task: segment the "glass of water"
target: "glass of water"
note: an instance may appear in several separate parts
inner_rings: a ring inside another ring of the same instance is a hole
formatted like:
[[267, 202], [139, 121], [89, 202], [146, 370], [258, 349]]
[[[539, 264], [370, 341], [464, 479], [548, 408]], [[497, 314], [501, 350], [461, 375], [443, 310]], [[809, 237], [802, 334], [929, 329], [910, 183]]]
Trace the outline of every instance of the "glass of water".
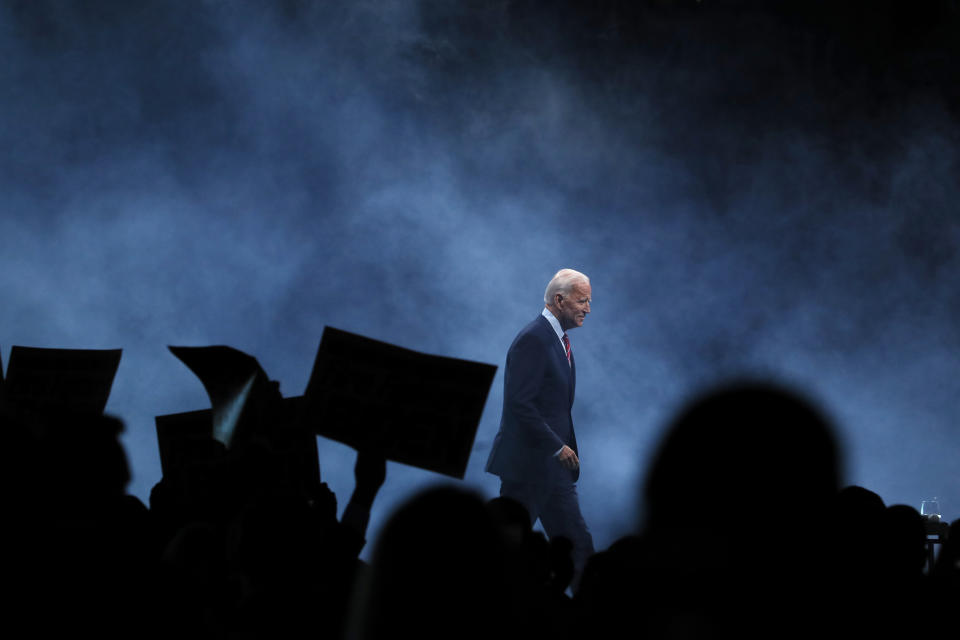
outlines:
[[937, 497], [922, 500], [920, 509], [920, 513], [927, 521], [939, 522], [941, 518], [940, 506]]

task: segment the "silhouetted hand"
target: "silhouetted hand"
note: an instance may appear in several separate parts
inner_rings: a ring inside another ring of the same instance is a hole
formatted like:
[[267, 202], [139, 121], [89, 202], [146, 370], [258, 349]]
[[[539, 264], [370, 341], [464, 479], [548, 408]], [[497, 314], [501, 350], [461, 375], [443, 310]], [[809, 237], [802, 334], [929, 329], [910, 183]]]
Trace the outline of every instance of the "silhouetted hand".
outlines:
[[354, 472], [356, 483], [354, 491], [341, 518], [341, 522], [349, 526], [362, 536], [365, 536], [371, 508], [377, 493], [385, 481], [386, 471], [386, 460], [382, 455], [369, 451], [358, 451]]
[[363, 489], [364, 493], [371, 493], [375, 495], [381, 486], [384, 484], [386, 475], [386, 459], [381, 455], [367, 451], [359, 451], [355, 465], [354, 472], [357, 490]]
[[336, 520], [337, 508], [337, 499], [334, 493], [325, 482], [321, 482], [316, 489], [311, 501], [316, 509], [327, 519]]
[[579, 468], [579, 460], [575, 451], [565, 444], [557, 456], [558, 461], [566, 468], [572, 470]]

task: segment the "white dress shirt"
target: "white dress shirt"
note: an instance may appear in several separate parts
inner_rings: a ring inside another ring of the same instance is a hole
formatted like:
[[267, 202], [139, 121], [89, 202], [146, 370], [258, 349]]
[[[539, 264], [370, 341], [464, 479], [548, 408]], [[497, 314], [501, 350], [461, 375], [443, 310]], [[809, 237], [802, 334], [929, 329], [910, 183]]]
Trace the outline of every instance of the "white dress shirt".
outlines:
[[544, 307], [541, 314], [546, 318], [554, 330], [561, 344], [564, 348], [566, 352], [566, 348], [563, 342], [563, 337], [564, 333], [558, 320], [550, 310], [546, 307]]

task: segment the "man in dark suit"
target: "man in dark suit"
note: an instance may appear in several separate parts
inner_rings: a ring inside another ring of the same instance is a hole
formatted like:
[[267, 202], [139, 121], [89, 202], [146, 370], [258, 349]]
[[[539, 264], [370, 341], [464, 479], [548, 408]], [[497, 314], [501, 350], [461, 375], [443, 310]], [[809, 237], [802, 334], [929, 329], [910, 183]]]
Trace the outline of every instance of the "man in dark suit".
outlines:
[[545, 307], [540, 315], [520, 331], [509, 348], [506, 361], [502, 418], [485, 470], [501, 477], [500, 495], [520, 501], [528, 510], [533, 524], [539, 518], [548, 536], [564, 536], [573, 542], [573, 559], [577, 578], [593, 548], [592, 538], [581, 513], [575, 483], [579, 476], [580, 465], [571, 412], [575, 393], [576, 369], [567, 331], [582, 326], [585, 316], [590, 312], [591, 290], [589, 279], [582, 273], [564, 268], [556, 274], [547, 286], [544, 297]]

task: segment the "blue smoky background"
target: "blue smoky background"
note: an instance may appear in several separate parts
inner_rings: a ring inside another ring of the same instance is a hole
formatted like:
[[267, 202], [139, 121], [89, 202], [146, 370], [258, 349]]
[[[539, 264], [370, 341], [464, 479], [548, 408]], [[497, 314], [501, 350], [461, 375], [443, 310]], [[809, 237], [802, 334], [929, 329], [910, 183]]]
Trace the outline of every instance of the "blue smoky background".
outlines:
[[[502, 365], [512, 337], [540, 311], [544, 286], [559, 267], [578, 268], [593, 280], [594, 311], [571, 337], [579, 373], [574, 418], [581, 450], [581, 505], [600, 549], [634, 528], [641, 509], [638, 487], [655, 444], [673, 413], [698, 390], [735, 376], [769, 377], [807, 393], [833, 417], [846, 455], [844, 480], [877, 491], [889, 505], [938, 496], [946, 519], [960, 517], [957, 413], [960, 406], [960, 221], [960, 101], [956, 2], [529, 2], [88, 1], [0, 2], [0, 338], [6, 360], [11, 345], [125, 349], [107, 411], [126, 420], [124, 442], [133, 472], [130, 491], [144, 500], [161, 476], [153, 416], [210, 406], [202, 385], [165, 346], [227, 344], [254, 355], [287, 396], [303, 393], [325, 324], [426, 352]], [[499, 481], [482, 470], [501, 414], [502, 371], [494, 381], [464, 483], [495, 496]], [[393, 463], [371, 519], [371, 539], [395, 506], [418, 488], [448, 479]], [[353, 450], [320, 438], [320, 473], [344, 504], [353, 486]], [[746, 513], [790, 507], [730, 496]], [[697, 495], [689, 495], [690, 518], [697, 515]]]

